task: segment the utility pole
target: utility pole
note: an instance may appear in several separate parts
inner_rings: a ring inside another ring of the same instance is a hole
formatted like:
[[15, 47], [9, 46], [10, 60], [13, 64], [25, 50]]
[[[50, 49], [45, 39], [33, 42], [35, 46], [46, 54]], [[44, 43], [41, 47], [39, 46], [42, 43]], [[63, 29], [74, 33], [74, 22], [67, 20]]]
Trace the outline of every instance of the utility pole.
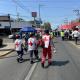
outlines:
[[19, 14], [17, 4], [16, 6], [16, 11], [18, 20], [19, 18]]
[[41, 5], [39, 3], [39, 21], [41, 17], [40, 14], [40, 7]]
[[16, 24], [17, 22], [17, 27], [19, 27], [19, 14], [17, 4], [16, 7], [17, 19]]
[[10, 14], [8, 14], [8, 15], [9, 23], [10, 29], [11, 35], [12, 33], [11, 23]]
[[34, 24], [35, 28], [37, 28], [36, 24], [36, 20], [34, 16]]
[[39, 5], [39, 26], [41, 29], [41, 6], [44, 6], [40, 4]]

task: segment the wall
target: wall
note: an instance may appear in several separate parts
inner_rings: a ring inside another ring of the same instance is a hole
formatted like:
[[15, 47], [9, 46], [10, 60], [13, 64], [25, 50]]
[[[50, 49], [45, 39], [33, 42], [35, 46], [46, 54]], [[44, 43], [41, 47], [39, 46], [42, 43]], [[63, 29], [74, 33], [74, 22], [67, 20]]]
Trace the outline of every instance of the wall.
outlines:
[[[11, 22], [11, 28], [21, 28], [25, 26], [32, 26], [29, 22], [25, 21], [26, 22], [18, 22], [14, 21], [16, 22]], [[10, 23], [8, 22], [0, 22], [1, 26], [0, 24], [0, 29], [4, 29], [6, 25], [7, 26], [10, 26]]]

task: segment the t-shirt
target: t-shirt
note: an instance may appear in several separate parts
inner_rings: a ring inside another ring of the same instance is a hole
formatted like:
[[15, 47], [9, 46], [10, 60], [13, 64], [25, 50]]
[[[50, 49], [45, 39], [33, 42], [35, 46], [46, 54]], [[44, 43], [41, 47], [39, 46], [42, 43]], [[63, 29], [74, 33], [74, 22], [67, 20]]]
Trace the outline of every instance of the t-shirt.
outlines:
[[77, 31], [73, 31], [72, 34], [74, 37], [79, 37], [80, 33]]
[[22, 49], [22, 40], [20, 39], [16, 39], [15, 42], [15, 48], [16, 46], [15, 50], [17, 51], [21, 51]]

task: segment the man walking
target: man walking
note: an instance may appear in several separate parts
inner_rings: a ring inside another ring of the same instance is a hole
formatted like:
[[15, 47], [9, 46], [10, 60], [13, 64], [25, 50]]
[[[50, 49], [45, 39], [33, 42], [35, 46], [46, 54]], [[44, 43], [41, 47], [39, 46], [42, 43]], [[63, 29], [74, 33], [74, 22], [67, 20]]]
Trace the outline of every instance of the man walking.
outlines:
[[52, 52], [51, 51], [51, 37], [49, 33], [49, 30], [45, 30], [45, 34], [43, 35], [42, 36], [42, 40], [44, 44], [43, 50], [41, 58], [41, 63], [42, 67], [44, 67], [45, 59], [46, 61], [46, 56], [48, 56], [48, 65], [51, 65]]
[[16, 35], [16, 39], [14, 43], [15, 43], [15, 49], [18, 55], [17, 61], [20, 62], [24, 61], [23, 60], [23, 51], [22, 44], [22, 40], [20, 39], [20, 35]]
[[75, 29], [72, 33], [72, 37], [73, 36], [75, 40], [75, 44], [77, 44], [78, 38], [80, 34], [80, 33], [76, 27]]

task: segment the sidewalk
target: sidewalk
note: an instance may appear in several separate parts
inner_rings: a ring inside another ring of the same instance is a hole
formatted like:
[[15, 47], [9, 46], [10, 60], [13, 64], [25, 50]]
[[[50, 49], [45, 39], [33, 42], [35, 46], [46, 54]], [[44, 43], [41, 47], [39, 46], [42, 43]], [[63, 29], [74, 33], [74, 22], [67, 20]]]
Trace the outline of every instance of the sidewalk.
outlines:
[[69, 41], [69, 43], [73, 45], [77, 48], [80, 49], [80, 43], [79, 43], [76, 45], [74, 41]]
[[2, 47], [0, 49], [0, 57], [5, 56], [9, 54], [13, 51], [14, 51], [14, 44], [12, 43], [4, 43]]

